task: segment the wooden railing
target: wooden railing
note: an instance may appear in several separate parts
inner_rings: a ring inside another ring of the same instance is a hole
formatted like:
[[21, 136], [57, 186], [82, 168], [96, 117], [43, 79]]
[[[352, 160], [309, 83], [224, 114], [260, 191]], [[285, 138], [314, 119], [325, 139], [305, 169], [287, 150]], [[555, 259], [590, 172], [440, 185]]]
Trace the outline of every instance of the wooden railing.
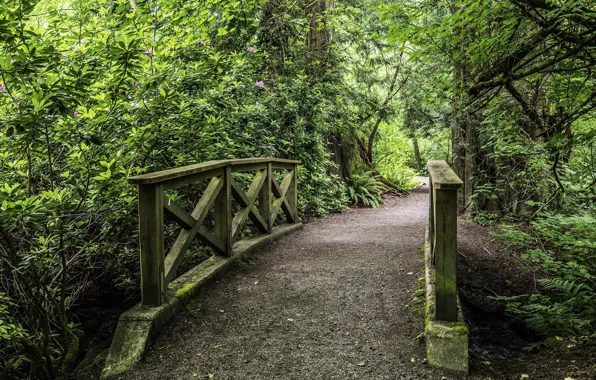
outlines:
[[457, 321], [457, 299], [456, 276], [457, 252], [457, 191], [464, 184], [461, 180], [445, 161], [429, 161], [428, 165], [430, 192], [429, 225], [430, 246], [432, 257], [432, 262], [435, 266], [436, 271], [435, 292], [435, 320]]
[[[244, 223], [249, 218], [262, 233], [270, 233], [279, 211], [283, 212], [289, 222], [295, 223], [297, 216], [297, 166], [300, 161], [269, 158], [253, 158], [247, 159], [212, 161], [128, 178], [128, 183], [138, 185], [139, 205], [139, 226], [142, 305], [160, 306], [164, 301], [167, 285], [173, 280], [185, 253], [196, 236], [217, 253], [226, 256], [231, 256], [234, 244], [240, 236]], [[164, 191], [206, 180], [210, 181], [199, 201], [190, 213], [165, 195]], [[166, 256], [164, 252], [164, 214], [182, 228]], [[233, 179], [232, 172], [256, 172], [249, 187], [246, 191]], [[214, 228], [211, 232], [204, 222], [213, 207]], [[273, 174], [274, 170], [286, 170], [279, 184]], [[232, 198], [238, 205], [238, 211], [232, 216]]]

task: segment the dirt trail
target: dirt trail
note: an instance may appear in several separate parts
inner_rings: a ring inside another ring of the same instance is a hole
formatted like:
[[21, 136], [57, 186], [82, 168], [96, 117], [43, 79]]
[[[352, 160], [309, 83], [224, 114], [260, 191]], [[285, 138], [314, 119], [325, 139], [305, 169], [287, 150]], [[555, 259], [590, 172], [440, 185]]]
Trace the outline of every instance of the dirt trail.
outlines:
[[429, 367], [424, 360], [424, 345], [416, 341], [415, 336], [421, 332], [420, 316], [412, 309], [412, 299], [423, 263], [420, 251], [423, 244], [428, 208], [427, 186], [423, 186], [405, 198], [389, 197], [379, 209], [357, 209], [315, 220], [305, 228], [254, 255], [250, 263], [234, 269], [219, 282], [209, 287], [162, 332], [145, 358], [125, 379], [209, 379], [246, 379], [442, 379], [459, 379], [459, 375]]

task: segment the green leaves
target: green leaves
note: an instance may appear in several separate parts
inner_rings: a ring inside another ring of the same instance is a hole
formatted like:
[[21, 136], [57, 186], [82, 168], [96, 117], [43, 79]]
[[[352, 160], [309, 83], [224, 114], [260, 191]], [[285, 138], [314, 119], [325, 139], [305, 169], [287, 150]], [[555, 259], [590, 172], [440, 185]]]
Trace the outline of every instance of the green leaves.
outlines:
[[35, 92], [31, 95], [30, 99], [34, 107], [33, 111], [34, 113], [38, 113], [46, 108], [50, 107], [52, 104], [52, 102], [48, 100], [51, 98], [51, 95], [44, 96], [44, 94], [42, 90], [37, 91], [39, 92]]

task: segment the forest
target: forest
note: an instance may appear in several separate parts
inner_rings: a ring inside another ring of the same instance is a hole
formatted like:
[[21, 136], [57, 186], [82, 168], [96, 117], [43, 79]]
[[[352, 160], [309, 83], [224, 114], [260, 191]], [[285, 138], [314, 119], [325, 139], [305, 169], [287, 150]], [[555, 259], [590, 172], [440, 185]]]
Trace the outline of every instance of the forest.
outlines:
[[[462, 218], [492, 229], [495, 236], [539, 275], [531, 294], [495, 295], [509, 316], [522, 322], [539, 338], [530, 350], [546, 350], [564, 345], [593, 347], [596, 342], [596, 81], [596, 2], [589, 0], [314, 0], [305, 2], [286, 0], [0, 0], [0, 377], [54, 379], [73, 373], [98, 337], [113, 334], [113, 325], [101, 323], [140, 301], [137, 190], [126, 182], [130, 176], [212, 160], [255, 157], [275, 157], [301, 160], [298, 176], [298, 205], [301, 218], [314, 218], [352, 206], [377, 207], [388, 189], [405, 197], [418, 176], [426, 176], [426, 160], [446, 160], [465, 183], [458, 199]], [[214, 254], [198, 244], [185, 257], [186, 268]]]

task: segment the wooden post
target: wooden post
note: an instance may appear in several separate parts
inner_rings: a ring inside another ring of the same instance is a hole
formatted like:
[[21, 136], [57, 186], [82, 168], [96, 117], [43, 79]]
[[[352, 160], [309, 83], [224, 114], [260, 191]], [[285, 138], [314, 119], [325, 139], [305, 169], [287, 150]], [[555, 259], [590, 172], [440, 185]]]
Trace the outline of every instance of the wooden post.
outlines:
[[258, 200], [258, 206], [259, 212], [267, 224], [268, 230], [268, 234], [272, 232], [271, 204], [272, 202], [272, 163], [268, 161], [266, 171], [266, 178], [263, 184], [259, 193]]
[[163, 189], [161, 184], [143, 184], [138, 186], [139, 192], [139, 204], [138, 202], [139, 218], [140, 257], [141, 275], [141, 284], [142, 304], [148, 306], [159, 306], [164, 302], [165, 298], [164, 251], [164, 241], [163, 237], [164, 231]]
[[233, 247], [232, 240], [231, 225], [232, 221], [231, 212], [231, 166], [229, 165], [224, 168], [223, 179], [224, 181], [223, 186], [218, 195], [214, 203], [215, 235], [224, 242], [225, 252], [226, 256], [231, 256]]
[[456, 279], [457, 257], [457, 189], [448, 189], [435, 188], [434, 195], [434, 211], [435, 234], [436, 238], [435, 243], [436, 289], [436, 303], [435, 318], [438, 320], [451, 321], [457, 321], [457, 296]]
[[433, 266], [435, 263], [434, 246], [435, 246], [434, 242], [435, 236], [434, 237], [435, 230], [435, 226], [434, 215], [435, 211], [434, 202], [434, 188], [433, 184], [432, 179], [429, 174], [429, 242], [431, 255], [431, 259]]
[[298, 195], [297, 186], [297, 169], [298, 165], [294, 163], [292, 171], [293, 171], [292, 181], [288, 190], [286, 197], [290, 206], [291, 211], [294, 219], [290, 221], [296, 224], [297, 220], [297, 193]]

